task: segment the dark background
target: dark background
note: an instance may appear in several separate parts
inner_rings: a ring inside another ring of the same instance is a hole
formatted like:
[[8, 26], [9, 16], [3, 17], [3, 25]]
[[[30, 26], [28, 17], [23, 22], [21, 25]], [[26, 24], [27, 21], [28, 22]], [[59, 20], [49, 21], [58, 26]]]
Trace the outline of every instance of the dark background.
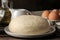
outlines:
[[[60, 0], [12, 0], [13, 1], [13, 8], [18, 9], [18, 8], [24, 8], [24, 9], [27, 9], [31, 11], [44, 10], [48, 9], [49, 11], [50, 9], [60, 9]], [[0, 1], [0, 6], [1, 6], [1, 1]], [[11, 1], [11, 0], [10, 0]]]

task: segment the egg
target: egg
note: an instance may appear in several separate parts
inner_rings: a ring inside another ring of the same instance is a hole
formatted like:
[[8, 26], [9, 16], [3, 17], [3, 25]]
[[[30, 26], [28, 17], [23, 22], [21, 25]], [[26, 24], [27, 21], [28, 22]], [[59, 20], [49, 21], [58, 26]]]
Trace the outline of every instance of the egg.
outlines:
[[59, 19], [60, 17], [60, 9], [59, 11]]
[[45, 12], [44, 10], [41, 16], [41, 17], [46, 18], [48, 18], [50, 12], [47, 10], [45, 10]]
[[55, 10], [52, 10], [48, 17], [49, 20], [59, 20], [59, 16], [58, 12], [59, 14], [58, 10], [54, 9]]
[[60, 18], [60, 14], [59, 12], [59, 16]]
[[60, 15], [60, 9], [59, 11], [59, 17]]

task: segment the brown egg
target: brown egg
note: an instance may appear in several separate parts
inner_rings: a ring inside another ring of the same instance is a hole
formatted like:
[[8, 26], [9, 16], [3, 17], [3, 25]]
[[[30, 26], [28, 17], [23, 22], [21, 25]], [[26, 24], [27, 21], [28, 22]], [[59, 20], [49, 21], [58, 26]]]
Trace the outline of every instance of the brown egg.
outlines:
[[60, 18], [60, 14], [59, 12], [59, 16]]
[[47, 10], [45, 10], [45, 12], [44, 10], [41, 16], [41, 17], [46, 18], [48, 18], [50, 12]]
[[58, 10], [54, 9], [55, 10], [52, 10], [48, 17], [49, 20], [59, 20], [59, 16], [58, 12], [59, 14]]
[[59, 11], [59, 17], [60, 15], [60, 9]]
[[60, 17], [60, 9], [59, 11], [59, 19]]

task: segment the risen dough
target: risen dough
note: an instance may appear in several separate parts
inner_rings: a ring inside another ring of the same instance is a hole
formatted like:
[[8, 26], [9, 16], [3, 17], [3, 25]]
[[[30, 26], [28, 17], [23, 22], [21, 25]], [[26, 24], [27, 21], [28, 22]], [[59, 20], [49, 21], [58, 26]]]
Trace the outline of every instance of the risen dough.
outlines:
[[31, 35], [29, 34], [33, 35], [38, 34], [42, 34], [46, 32], [50, 29], [48, 22], [46, 19], [39, 17], [41, 16], [28, 15], [23, 15], [21, 16], [20, 16], [12, 20], [11, 21], [9, 25], [9, 30], [14, 33], [23, 34], [28, 34]]

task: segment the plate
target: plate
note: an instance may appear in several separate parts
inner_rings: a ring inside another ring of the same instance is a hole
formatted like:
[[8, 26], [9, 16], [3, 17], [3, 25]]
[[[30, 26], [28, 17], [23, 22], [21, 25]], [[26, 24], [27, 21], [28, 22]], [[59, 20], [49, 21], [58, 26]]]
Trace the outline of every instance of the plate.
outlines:
[[20, 37], [25, 38], [32, 38], [39, 37], [43, 37], [51, 34], [55, 32], [56, 28], [55, 30], [55, 27], [51, 27], [49, 31], [43, 34], [39, 34], [33, 35], [23, 35], [25, 34], [21, 35], [23, 34], [18, 34], [10, 32], [7, 26], [6, 28], [5, 26], [4, 30], [6, 33], [7, 34], [14, 37], [17, 37], [22, 38]]

